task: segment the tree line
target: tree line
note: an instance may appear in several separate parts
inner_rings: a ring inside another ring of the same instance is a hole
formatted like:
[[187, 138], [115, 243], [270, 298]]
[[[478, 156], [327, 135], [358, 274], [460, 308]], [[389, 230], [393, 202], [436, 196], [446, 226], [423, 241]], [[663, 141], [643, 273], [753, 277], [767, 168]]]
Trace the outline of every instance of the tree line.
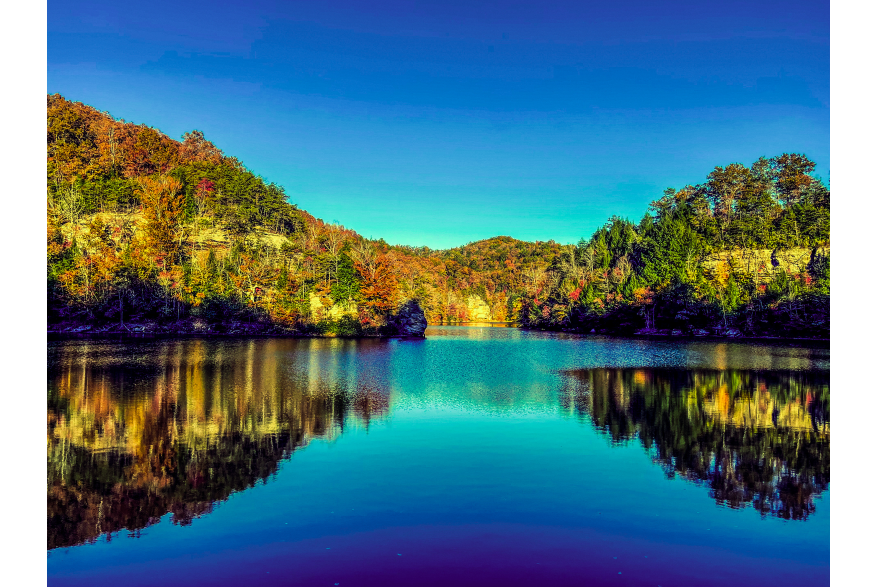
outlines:
[[[829, 191], [814, 174], [815, 165], [803, 155], [792, 154], [714, 169], [703, 184], [666, 190], [638, 224], [615, 216], [589, 239], [564, 247], [553, 241], [530, 243], [501, 236], [442, 251], [366, 239], [341, 225], [322, 222], [289, 202], [283, 188], [253, 173], [235, 158], [227, 156], [197, 130], [176, 141], [147, 125], [135, 125], [59, 95], [47, 96], [47, 279], [49, 328], [114, 331], [331, 333], [350, 336], [389, 333], [393, 314], [406, 300], [415, 300], [432, 324], [470, 320], [473, 303], [485, 303], [493, 320], [514, 321], [522, 327], [631, 333], [636, 331], [725, 332], [827, 336], [829, 283]], [[781, 251], [812, 252], [804, 265], [786, 262]]]
[[565, 247], [545, 272], [530, 282], [517, 319], [524, 327], [630, 333], [664, 331], [703, 334], [718, 333], [828, 337], [830, 281], [830, 191], [814, 174], [815, 164], [802, 154], [784, 154], [769, 159], [761, 157], [749, 167], [736, 163], [714, 169], [703, 183], [665, 191], [638, 223], [614, 216], [587, 240]]

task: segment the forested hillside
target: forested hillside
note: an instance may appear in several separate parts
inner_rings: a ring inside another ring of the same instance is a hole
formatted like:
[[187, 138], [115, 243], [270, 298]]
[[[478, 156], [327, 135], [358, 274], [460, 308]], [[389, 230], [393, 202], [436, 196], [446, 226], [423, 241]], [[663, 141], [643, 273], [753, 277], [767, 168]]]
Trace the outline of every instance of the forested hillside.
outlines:
[[371, 241], [342, 226], [325, 223], [288, 202], [283, 189], [250, 172], [239, 160], [225, 155], [196, 130], [176, 142], [153, 128], [129, 123], [57, 95], [49, 95], [47, 109], [47, 263], [50, 330], [160, 332], [275, 332], [354, 335], [394, 333], [393, 321], [398, 309], [415, 300], [431, 322], [468, 320], [475, 298], [495, 319], [506, 320], [516, 311], [512, 304], [524, 291], [527, 273], [545, 269], [560, 247], [554, 243], [526, 243], [503, 237], [448, 251], [390, 246], [383, 241]]
[[617, 217], [577, 246], [498, 237], [443, 251], [371, 241], [339, 225], [325, 223], [288, 202], [283, 188], [262, 179], [194, 130], [176, 141], [148, 126], [130, 124], [85, 105], [51, 94], [47, 99], [47, 261], [49, 331], [386, 335], [402, 333], [423, 314], [432, 323], [464, 321], [514, 321], [524, 327], [626, 333], [752, 334], [827, 337], [829, 321], [829, 191], [813, 174], [814, 164], [801, 155], [787, 154], [755, 162], [751, 167], [735, 164], [716, 168], [704, 184], [667, 191], [638, 224]]
[[567, 248], [530, 286], [519, 319], [523, 326], [628, 333], [668, 333], [795, 336], [828, 338], [830, 313], [830, 192], [813, 174], [814, 164], [802, 155], [785, 154], [769, 159], [761, 158], [749, 167], [738, 164], [715, 168], [702, 184], [667, 190], [638, 223], [615, 217], [589, 239]]

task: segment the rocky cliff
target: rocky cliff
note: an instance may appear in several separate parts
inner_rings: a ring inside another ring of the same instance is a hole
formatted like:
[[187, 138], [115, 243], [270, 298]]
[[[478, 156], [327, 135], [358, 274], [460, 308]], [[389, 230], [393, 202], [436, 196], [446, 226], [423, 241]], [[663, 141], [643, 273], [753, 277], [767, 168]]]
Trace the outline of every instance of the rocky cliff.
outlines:
[[312, 292], [309, 299], [311, 312], [311, 317], [316, 321], [324, 319], [337, 320], [345, 316], [357, 317], [359, 313], [358, 305], [354, 301], [350, 300], [344, 302], [332, 303], [331, 299], [325, 298], [321, 298]]
[[777, 273], [784, 272], [793, 275], [799, 275], [805, 273], [813, 260], [818, 256], [829, 257], [831, 248], [827, 246], [816, 249], [797, 248], [785, 250], [757, 249], [742, 249], [712, 254], [701, 263], [708, 272], [719, 275], [727, 275], [732, 272], [751, 276], [756, 283], [763, 284], [770, 282]]
[[490, 308], [484, 300], [480, 296], [472, 295], [466, 299], [468, 317], [469, 321], [478, 322], [493, 320]]

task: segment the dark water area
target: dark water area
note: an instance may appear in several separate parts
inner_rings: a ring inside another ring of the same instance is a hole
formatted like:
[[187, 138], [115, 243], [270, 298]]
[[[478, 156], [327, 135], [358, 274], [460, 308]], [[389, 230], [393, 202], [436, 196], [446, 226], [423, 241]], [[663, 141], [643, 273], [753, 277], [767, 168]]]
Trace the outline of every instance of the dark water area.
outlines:
[[830, 440], [829, 349], [812, 346], [740, 342], [631, 340], [486, 327], [430, 326], [425, 340], [321, 339], [52, 340], [48, 344], [47, 439], [47, 571], [50, 585], [699, 585], [825, 585], [829, 583]]

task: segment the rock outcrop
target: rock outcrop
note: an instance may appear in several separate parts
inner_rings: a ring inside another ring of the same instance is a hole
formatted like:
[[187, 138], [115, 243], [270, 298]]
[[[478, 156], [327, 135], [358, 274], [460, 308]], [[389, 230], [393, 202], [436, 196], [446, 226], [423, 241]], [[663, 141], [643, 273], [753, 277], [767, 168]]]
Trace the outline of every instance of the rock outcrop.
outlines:
[[357, 317], [359, 312], [358, 305], [351, 300], [334, 304], [329, 300], [325, 298], [326, 304], [323, 299], [311, 292], [309, 300], [311, 313], [311, 317], [315, 320], [319, 320], [327, 318], [333, 320], [337, 320], [345, 316]]
[[490, 308], [484, 300], [480, 296], [472, 295], [467, 298], [467, 311], [469, 321], [478, 322], [487, 321], [491, 321], [491, 313]]
[[413, 337], [424, 337], [424, 333], [427, 327], [427, 322], [425, 314], [419, 304], [416, 300], [407, 300], [401, 304], [395, 313], [390, 316], [388, 325], [393, 333], [400, 336]]
[[814, 250], [803, 248], [796, 248], [785, 250], [773, 249], [740, 249], [728, 252], [722, 252], [713, 254], [704, 259], [703, 266], [708, 273], [719, 275], [728, 275], [732, 269], [751, 276], [757, 284], [765, 284], [771, 281], [777, 272], [784, 271], [793, 275], [804, 273], [815, 256], [830, 256], [830, 247], [821, 247]]

